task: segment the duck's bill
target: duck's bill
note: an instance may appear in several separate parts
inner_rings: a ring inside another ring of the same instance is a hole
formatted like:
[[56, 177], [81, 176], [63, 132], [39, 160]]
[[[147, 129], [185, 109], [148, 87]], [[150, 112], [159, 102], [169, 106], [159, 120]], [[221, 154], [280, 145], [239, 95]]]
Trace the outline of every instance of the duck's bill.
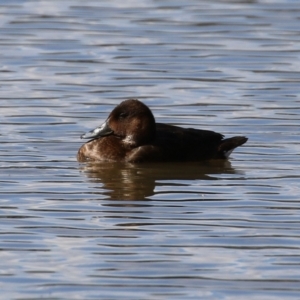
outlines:
[[81, 136], [82, 139], [91, 139], [100, 137], [109, 135], [113, 133], [113, 130], [108, 126], [108, 122], [107, 121], [100, 126], [86, 133]]

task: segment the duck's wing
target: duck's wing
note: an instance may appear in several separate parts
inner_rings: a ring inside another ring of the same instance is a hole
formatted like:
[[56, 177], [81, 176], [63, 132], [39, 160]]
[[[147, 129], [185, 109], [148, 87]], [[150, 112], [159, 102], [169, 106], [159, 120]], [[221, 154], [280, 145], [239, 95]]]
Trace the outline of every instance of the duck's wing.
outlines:
[[214, 158], [216, 155], [220, 144], [223, 139], [223, 135], [212, 131], [206, 130], [201, 130], [190, 128], [184, 128], [176, 126], [165, 124], [157, 123], [156, 128], [156, 145], [161, 148], [165, 155], [165, 159], [184, 161], [191, 160], [202, 160]]
[[223, 135], [214, 131], [189, 128], [184, 128], [167, 124], [157, 123], [156, 126], [156, 144], [164, 150], [166, 158], [181, 160], [201, 160], [219, 158], [226, 159], [235, 148], [243, 144], [247, 141], [247, 137], [233, 137], [224, 139]]

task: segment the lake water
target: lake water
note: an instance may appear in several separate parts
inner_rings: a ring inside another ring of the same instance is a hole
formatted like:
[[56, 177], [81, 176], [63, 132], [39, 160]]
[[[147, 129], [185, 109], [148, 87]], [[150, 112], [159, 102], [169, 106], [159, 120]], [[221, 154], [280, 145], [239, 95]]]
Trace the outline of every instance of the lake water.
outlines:
[[[176, 299], [241, 300], [300, 299], [300, 53], [300, 1], [244, 0], [230, 1], [162, 0], [42, 1], [1, 0], [0, 5], [1, 18], [0, 37], [0, 117], [1, 123], [0, 222], [0, 281], [1, 299]], [[233, 153], [229, 161], [215, 162], [138, 165], [116, 164], [78, 164], [75, 154], [82, 143], [80, 135], [104, 121], [109, 113], [119, 102], [131, 97], [138, 98], [151, 107], [157, 121], [181, 126], [214, 130], [227, 136], [246, 135], [250, 140]]]

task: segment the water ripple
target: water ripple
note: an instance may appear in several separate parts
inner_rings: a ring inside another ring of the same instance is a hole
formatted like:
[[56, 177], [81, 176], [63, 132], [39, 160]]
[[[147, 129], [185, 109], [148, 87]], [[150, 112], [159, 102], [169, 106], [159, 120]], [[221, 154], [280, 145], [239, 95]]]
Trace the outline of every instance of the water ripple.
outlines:
[[[171, 1], [84, 1], [15, 1], [0, 3], [1, 19], [0, 40], [1, 50], [0, 119], [1, 123], [0, 192], [0, 249], [2, 265], [0, 284], [3, 299], [9, 299], [209, 299], [298, 299], [300, 278], [299, 265], [300, 234], [299, 229], [299, 112], [299, 6], [297, 1]], [[151, 107], [158, 121], [182, 126], [215, 130], [226, 135], [247, 135], [249, 142], [234, 152], [229, 162], [219, 163], [131, 165], [127, 164], [78, 164], [74, 156], [81, 143], [80, 134], [101, 123], [116, 104], [129, 97], [139, 98]]]

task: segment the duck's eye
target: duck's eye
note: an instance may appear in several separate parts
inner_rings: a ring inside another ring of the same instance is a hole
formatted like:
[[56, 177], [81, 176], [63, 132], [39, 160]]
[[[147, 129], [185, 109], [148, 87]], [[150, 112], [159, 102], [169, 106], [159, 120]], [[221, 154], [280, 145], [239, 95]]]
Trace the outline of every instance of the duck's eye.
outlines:
[[120, 112], [119, 118], [122, 119], [127, 117], [129, 115], [127, 113], [123, 112], [121, 114]]

